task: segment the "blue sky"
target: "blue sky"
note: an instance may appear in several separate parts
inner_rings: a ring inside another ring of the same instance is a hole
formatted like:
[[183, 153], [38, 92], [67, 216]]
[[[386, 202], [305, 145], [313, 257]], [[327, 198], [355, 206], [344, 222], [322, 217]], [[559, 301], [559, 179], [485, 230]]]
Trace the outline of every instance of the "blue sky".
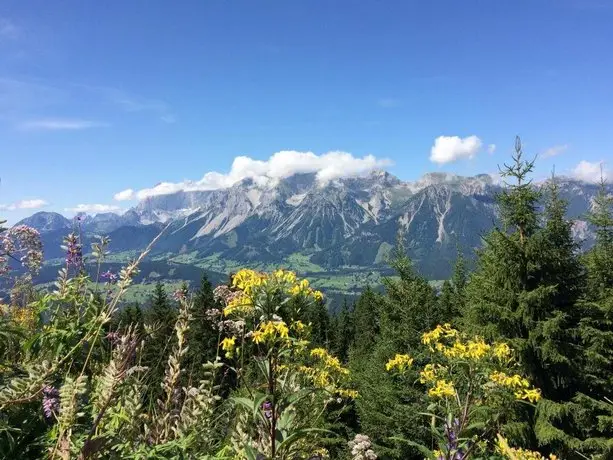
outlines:
[[[264, 161], [279, 151], [312, 152], [319, 156], [331, 151], [350, 152], [341, 170], [356, 173], [389, 159], [389, 171], [408, 181], [430, 171], [448, 171], [467, 175], [493, 171], [508, 158], [516, 133], [522, 136], [528, 153], [541, 155], [537, 175], [547, 175], [555, 163], [558, 173], [593, 178], [600, 162], [613, 158], [613, 3], [606, 0], [497, 1], [251, 0], [163, 1], [3, 0], [0, 6], [0, 213], [12, 223], [40, 208], [64, 212], [79, 205], [88, 210], [126, 208], [161, 181], [180, 189], [187, 179], [201, 185], [206, 172], [222, 172], [221, 184], [245, 174], [233, 161], [238, 155]], [[313, 158], [296, 155], [277, 156], [265, 163], [247, 162], [247, 169], [278, 170], [278, 162], [308, 162]], [[313, 159], [320, 169], [339, 158], [325, 155]], [[114, 194], [131, 188], [120, 197], [132, 200], [116, 201]]]

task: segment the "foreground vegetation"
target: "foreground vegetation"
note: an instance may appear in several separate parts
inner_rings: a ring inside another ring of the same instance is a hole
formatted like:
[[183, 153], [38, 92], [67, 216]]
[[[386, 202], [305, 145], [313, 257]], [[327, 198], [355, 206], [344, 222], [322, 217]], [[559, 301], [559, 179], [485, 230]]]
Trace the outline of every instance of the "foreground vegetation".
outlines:
[[[460, 256], [453, 277], [438, 290], [415, 272], [400, 239], [390, 260], [397, 276], [384, 280], [384, 293], [366, 288], [354, 305], [344, 304], [329, 315], [322, 293], [290, 271], [240, 269], [215, 289], [204, 277], [197, 291], [182, 285], [170, 296], [160, 283], [149, 301], [136, 303], [125, 302], [140, 264], [151, 246], [118, 273], [100, 272], [91, 280], [84, 271], [83, 249], [76, 234], [66, 237], [66, 262], [52, 291], [34, 289], [32, 279], [43, 258], [36, 231], [23, 226], [0, 230], [0, 275], [15, 282], [0, 319], [0, 456], [4, 458], [88, 458], [309, 459], [401, 459], [424, 458], [454, 460], [473, 458], [613, 458], [613, 199], [603, 187], [588, 218], [596, 230], [597, 242], [586, 254], [580, 254], [553, 178], [544, 192], [529, 183], [533, 163], [525, 161], [518, 141], [513, 162], [501, 171], [509, 186], [498, 199], [504, 227], [485, 236], [474, 273], [467, 274]], [[92, 249], [93, 262], [100, 268], [109, 255], [109, 241], [103, 238]]]

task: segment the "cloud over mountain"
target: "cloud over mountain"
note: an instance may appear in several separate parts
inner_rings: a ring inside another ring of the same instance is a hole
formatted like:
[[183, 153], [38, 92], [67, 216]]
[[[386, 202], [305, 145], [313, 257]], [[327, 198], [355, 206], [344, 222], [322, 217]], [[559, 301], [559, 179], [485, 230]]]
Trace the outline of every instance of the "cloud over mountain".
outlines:
[[588, 182], [599, 182], [602, 176], [606, 180], [610, 180], [613, 176], [605, 167], [604, 162], [591, 162], [583, 160], [572, 169], [572, 177]]
[[181, 191], [201, 191], [227, 188], [244, 179], [250, 178], [262, 185], [274, 183], [280, 179], [286, 178], [298, 173], [315, 173], [318, 181], [322, 185], [334, 180], [342, 178], [363, 176], [375, 169], [382, 168], [390, 165], [391, 161], [384, 159], [379, 159], [372, 155], [367, 155], [360, 158], [346, 152], [333, 151], [319, 155], [312, 152], [286, 151], [275, 152], [268, 160], [258, 160], [245, 156], [235, 157], [230, 170], [227, 174], [216, 172], [208, 172], [201, 179], [196, 181], [188, 180], [180, 182], [161, 182], [153, 187], [140, 190], [136, 192], [130, 189], [119, 192], [113, 197], [119, 202], [136, 198], [143, 199], [153, 196], [169, 194]]
[[120, 212], [121, 210], [120, 206], [101, 204], [79, 204], [72, 208], [66, 208], [65, 211], [71, 213], [86, 213], [91, 214], [111, 212]]

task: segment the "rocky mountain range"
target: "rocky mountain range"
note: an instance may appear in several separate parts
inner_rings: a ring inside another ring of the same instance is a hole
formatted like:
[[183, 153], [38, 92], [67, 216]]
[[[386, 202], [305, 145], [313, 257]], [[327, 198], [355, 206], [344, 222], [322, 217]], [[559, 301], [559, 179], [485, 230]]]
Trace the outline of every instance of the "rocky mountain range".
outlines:
[[[411, 256], [422, 273], [435, 280], [448, 277], [458, 246], [469, 256], [481, 243], [481, 236], [497, 223], [495, 197], [502, 187], [489, 175], [466, 177], [442, 173], [431, 173], [414, 182], [404, 182], [384, 171], [375, 171], [366, 177], [342, 179], [322, 185], [314, 174], [298, 174], [285, 179], [263, 183], [248, 178], [228, 188], [208, 191], [184, 191], [147, 198], [123, 214], [104, 213], [93, 216], [80, 215], [75, 221], [52, 212], [39, 212], [21, 222], [39, 229], [44, 239], [47, 258], [62, 257], [60, 246], [63, 236], [77, 225], [86, 240], [97, 234], [106, 234], [111, 238], [113, 251], [132, 251], [144, 248], [164, 227], [168, 226], [152, 255], [187, 256], [193, 262], [213, 256], [247, 266], [259, 263], [283, 264], [294, 254], [325, 270], [359, 269], [383, 266], [400, 230], [404, 232]], [[583, 218], [599, 186], [561, 177], [559, 183], [563, 197], [569, 201], [569, 216], [575, 220], [576, 237], [589, 244], [591, 233]]]

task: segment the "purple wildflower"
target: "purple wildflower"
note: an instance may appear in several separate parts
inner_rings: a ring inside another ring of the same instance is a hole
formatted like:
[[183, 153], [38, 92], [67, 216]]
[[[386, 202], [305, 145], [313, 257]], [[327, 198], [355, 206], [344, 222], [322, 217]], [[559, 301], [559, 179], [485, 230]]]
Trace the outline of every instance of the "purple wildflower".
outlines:
[[105, 339], [109, 341], [111, 344], [115, 344], [119, 342], [121, 338], [121, 335], [117, 332], [111, 331], [106, 334]]
[[459, 419], [455, 418], [451, 423], [445, 422], [444, 433], [446, 440], [446, 448], [448, 452], [452, 454], [452, 460], [460, 460], [463, 458], [463, 454], [462, 450], [458, 448], [458, 437], [460, 429], [460, 424]]
[[270, 420], [271, 418], [272, 420], [272, 403], [268, 401], [267, 401], [262, 404], [262, 409], [266, 418]]
[[185, 300], [186, 296], [186, 294], [184, 290], [182, 289], [177, 289], [173, 294], [174, 299], [179, 302]]
[[83, 262], [82, 246], [80, 243], [78, 236], [72, 233], [67, 236], [65, 240], [66, 258], [66, 263], [68, 266], [72, 266], [80, 268], [82, 266]]
[[101, 278], [106, 280], [108, 283], [113, 284], [117, 281], [118, 277], [118, 275], [114, 273], [109, 270], [108, 270], [100, 275]]
[[42, 407], [45, 418], [49, 420], [59, 411], [60, 404], [59, 393], [58, 389], [47, 384], [42, 390], [43, 396]]

